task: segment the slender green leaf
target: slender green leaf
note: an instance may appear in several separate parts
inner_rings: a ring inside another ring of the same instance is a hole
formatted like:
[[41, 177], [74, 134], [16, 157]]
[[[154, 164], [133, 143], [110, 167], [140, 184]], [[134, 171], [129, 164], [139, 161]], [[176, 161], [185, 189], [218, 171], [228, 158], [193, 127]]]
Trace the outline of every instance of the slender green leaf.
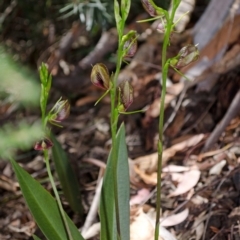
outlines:
[[[130, 187], [129, 174], [128, 157], [126, 144], [125, 139], [125, 129], [123, 124], [122, 124], [116, 136], [117, 140], [116, 142], [117, 146], [117, 160], [118, 158], [117, 169], [118, 193], [120, 228], [121, 240], [129, 240], [130, 236], [129, 229], [130, 222], [129, 217], [130, 214], [129, 209], [129, 201]], [[114, 187], [113, 183], [114, 179], [112, 166], [113, 158], [113, 154], [112, 149], [109, 155], [108, 162], [106, 170], [104, 177], [101, 197], [100, 208], [101, 230], [101, 240], [116, 240], [117, 238], [116, 224], [115, 215]]]
[[80, 192], [79, 186], [75, 172], [73, 170], [66, 153], [62, 148], [61, 145], [53, 135], [52, 136], [51, 138], [54, 144], [54, 145], [52, 149], [52, 155], [56, 170], [63, 190], [65, 196], [68, 202], [73, 210], [81, 215], [83, 214], [83, 210]]
[[[69, 240], [66, 232], [64, 226], [59, 209], [55, 200], [48, 191], [41, 186], [39, 182], [38, 182], [29, 174], [22, 168], [18, 164], [18, 163], [11, 159], [12, 166], [19, 182], [23, 195], [32, 214], [36, 222], [43, 233], [47, 239], [52, 240]], [[68, 224], [72, 235], [74, 240], [84, 240], [80, 233], [74, 224], [66, 214]]]

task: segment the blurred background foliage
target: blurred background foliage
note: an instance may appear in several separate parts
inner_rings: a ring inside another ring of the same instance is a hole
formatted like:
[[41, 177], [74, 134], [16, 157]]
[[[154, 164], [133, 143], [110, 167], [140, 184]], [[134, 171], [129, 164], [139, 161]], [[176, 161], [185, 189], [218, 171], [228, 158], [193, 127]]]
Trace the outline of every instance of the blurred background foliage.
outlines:
[[[40, 85], [37, 71], [39, 63], [46, 60], [57, 47], [63, 36], [73, 29], [74, 24], [80, 24], [82, 32], [80, 38], [84, 37], [86, 42], [84, 47], [76, 47], [72, 49], [66, 57], [68, 63], [75, 65], [86, 55], [91, 51], [98, 40], [102, 32], [107, 30], [115, 26], [114, 12], [113, 7], [113, 0], [44, 0], [40, 1], [30, 0], [2, 0], [0, 4], [0, 69], [1, 73], [0, 78], [0, 111], [1, 115], [0, 122], [5, 123], [7, 118], [14, 112], [19, 111], [20, 113], [23, 109], [27, 109], [31, 106], [38, 106]], [[129, 23], [140, 14], [145, 12], [144, 11], [140, 0], [132, 0], [130, 14], [128, 19]], [[154, 0], [158, 6], [168, 9], [171, 1]], [[0, 132], [0, 138], [5, 138], [5, 133], [10, 132], [2, 129]], [[197, 0], [199, 5], [206, 5], [206, 1]], [[21, 118], [17, 121], [27, 117], [23, 114], [20, 114]], [[200, 11], [197, 15], [201, 15]]]
[[[33, 64], [32, 67], [36, 67], [36, 63], [39, 56], [42, 51], [55, 42], [59, 41], [62, 36], [69, 30], [74, 22], [79, 22], [83, 24], [91, 37], [98, 35], [103, 31], [113, 27], [115, 23], [113, 5], [113, 0], [44, 0], [40, 1], [30, 0], [26, 1], [22, 0], [2, 0], [0, 3], [0, 29], [1, 33], [0, 40], [15, 54], [14, 56], [15, 60], [19, 60], [24, 63]], [[130, 21], [140, 13], [144, 12], [140, 0], [132, 0], [132, 2], [129, 20]], [[165, 1], [155, 0], [156, 4], [165, 8], [169, 8], [170, 0]], [[54, 37], [53, 39], [48, 39], [52, 29]]]
[[32, 73], [29, 69], [18, 64], [13, 60], [11, 55], [6, 53], [3, 46], [0, 45], [0, 73], [1, 71], [0, 80], [0, 98], [3, 99], [3, 98], [8, 99], [8, 101], [13, 103], [22, 104], [25, 106], [33, 105], [37, 105], [39, 101], [40, 88], [37, 82], [37, 76]]
[[0, 114], [1, 112], [0, 122], [4, 123], [0, 128], [0, 158], [6, 159], [13, 156], [16, 149], [20, 149], [25, 150], [31, 148], [33, 143], [43, 137], [43, 134], [41, 126], [37, 121], [29, 121], [20, 115], [18, 113], [16, 117], [11, 117], [12, 114], [24, 109], [29, 109], [29, 107], [37, 106], [39, 101], [40, 87], [36, 80], [36, 76], [28, 69], [14, 62], [11, 55], [7, 54], [2, 45], [0, 47]]

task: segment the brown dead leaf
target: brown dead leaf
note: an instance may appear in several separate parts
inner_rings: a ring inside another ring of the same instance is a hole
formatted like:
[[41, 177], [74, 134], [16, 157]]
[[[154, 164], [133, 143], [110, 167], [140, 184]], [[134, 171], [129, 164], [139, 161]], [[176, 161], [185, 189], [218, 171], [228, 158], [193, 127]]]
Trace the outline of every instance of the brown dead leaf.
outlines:
[[146, 200], [147, 199], [150, 197], [148, 196], [152, 193], [148, 190], [150, 189], [144, 188], [140, 190], [137, 193], [137, 195], [132, 196], [130, 200], [130, 206], [135, 204], [139, 204], [139, 205], [143, 204]]
[[8, 191], [15, 192], [16, 192], [16, 191], [19, 186], [19, 184], [11, 179], [12, 178], [7, 177], [4, 175], [0, 175], [0, 189], [4, 189]]
[[209, 171], [209, 175], [219, 175], [221, 172], [224, 166], [225, 166], [227, 162], [224, 158], [223, 160], [214, 165]]
[[170, 193], [169, 197], [177, 196], [185, 193], [192, 189], [197, 183], [199, 180], [201, 173], [199, 170], [193, 169], [187, 172], [184, 172], [182, 178], [177, 187], [175, 191], [171, 193]]
[[141, 210], [143, 209], [139, 209], [135, 217], [134, 216], [134, 221], [131, 223], [130, 228], [130, 240], [153, 240], [154, 232], [154, 228], [149, 217]]
[[[195, 135], [181, 142], [176, 144], [169, 148], [163, 151], [163, 165], [166, 165], [167, 161], [172, 157], [179, 151], [181, 151], [190, 147], [194, 146], [200, 142], [204, 137], [204, 134], [198, 134], [200, 135]], [[152, 173], [157, 171], [158, 152], [152, 154], [139, 157], [134, 160], [134, 165], [136, 165], [138, 169], [137, 170], [141, 171], [140, 174], [152, 174]]]
[[165, 150], [164, 149], [163, 156], [163, 165], [165, 165], [168, 160], [172, 157], [178, 152], [188, 148], [196, 145], [204, 138], [204, 134], [197, 134], [199, 135], [195, 135], [182, 142], [176, 144], [169, 148]]
[[[130, 240], [154, 240], [154, 233], [155, 217], [153, 220], [150, 213], [150, 215], [146, 213], [143, 212], [142, 208], [141, 208], [136, 211], [135, 212], [134, 216], [132, 216], [134, 220], [132, 222], [130, 226]], [[160, 233], [159, 240], [176, 240], [176, 238], [167, 230], [162, 226], [160, 226], [159, 233]]]
[[191, 230], [196, 232], [196, 240], [200, 240], [201, 239], [204, 232], [204, 221], [206, 220], [207, 216], [205, 211], [201, 213], [195, 220], [192, 227], [193, 230]]
[[186, 119], [185, 121], [186, 115], [186, 110], [184, 109], [179, 109], [174, 119], [171, 123], [170, 126], [166, 129], [165, 133], [168, 137], [172, 139], [175, 138], [176, 135], [180, 132], [182, 128], [185, 123]]
[[181, 182], [183, 178], [184, 175], [181, 173], [172, 173], [171, 175], [172, 181], [177, 182]]
[[79, 107], [84, 106], [84, 105], [96, 102], [98, 100], [99, 96], [87, 96], [83, 98], [82, 98], [78, 100], [77, 99], [76, 106]]
[[171, 233], [166, 229], [162, 226], [160, 226], [160, 231], [159, 229], [160, 235], [160, 239], [158, 240], [178, 240], [171, 234], [173, 233]]
[[172, 95], [176, 96], [180, 94], [184, 87], [184, 83], [182, 82], [178, 82], [180, 83], [172, 84], [171, 86], [167, 87], [167, 92]]
[[177, 225], [181, 223], [188, 217], [189, 213], [189, 209], [187, 208], [181, 212], [170, 216], [162, 219], [160, 219], [160, 222], [161, 226], [167, 227], [172, 226], [173, 226]]
[[197, 134], [199, 135], [195, 135], [179, 143], [174, 145], [166, 150], [167, 151], [172, 151], [177, 152], [185, 149], [196, 145], [204, 138], [204, 134]]
[[139, 169], [135, 164], [134, 169], [135, 171], [146, 184], [154, 185], [154, 187], [157, 183], [157, 174], [156, 172], [150, 173], [152, 174], [147, 174]]
[[99, 234], [100, 230], [100, 222], [96, 222], [98, 223], [94, 223], [91, 227], [88, 228], [86, 232], [82, 233], [82, 235], [86, 240], [94, 237]]
[[134, 165], [137, 165], [139, 169], [140, 170], [144, 172], [149, 173], [155, 172], [157, 168], [156, 169], [158, 157], [158, 153], [157, 152], [152, 154], [139, 157], [134, 160]]
[[[146, 115], [151, 117], [154, 118], [158, 117], [159, 116], [160, 108], [160, 103], [161, 99], [159, 98], [158, 98], [154, 100], [152, 104], [151, 104], [146, 112]], [[168, 94], [167, 94], [165, 98], [165, 104], [164, 108], [166, 108], [169, 104], [169, 103], [176, 97]]]
[[165, 167], [162, 169], [162, 172], [169, 172], [167, 173], [176, 172], [180, 172], [189, 171], [190, 169], [189, 167], [174, 165], [169, 165]]

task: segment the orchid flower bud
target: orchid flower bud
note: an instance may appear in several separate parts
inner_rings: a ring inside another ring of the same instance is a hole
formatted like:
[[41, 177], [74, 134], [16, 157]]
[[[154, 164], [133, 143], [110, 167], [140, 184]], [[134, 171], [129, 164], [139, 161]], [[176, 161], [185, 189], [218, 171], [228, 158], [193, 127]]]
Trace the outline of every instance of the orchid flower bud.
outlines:
[[35, 146], [34, 147], [35, 150], [40, 151], [49, 149], [53, 147], [53, 145], [52, 141], [48, 138], [44, 138], [43, 140], [36, 142]]
[[100, 63], [97, 63], [97, 64], [93, 66], [91, 74], [91, 80], [94, 85], [105, 90], [108, 90], [110, 87], [110, 77], [109, 72], [107, 68], [104, 64]]
[[178, 55], [174, 58], [171, 60], [170, 65], [176, 68], [181, 68], [186, 66], [191, 63], [195, 61], [199, 58], [199, 52], [197, 46], [189, 44], [188, 45], [184, 47], [180, 50]]
[[131, 57], [133, 57], [135, 54], [137, 50], [137, 36], [136, 31], [130, 31], [128, 34], [123, 36], [123, 41], [125, 41], [123, 48], [123, 49], [125, 52], [124, 58]]
[[119, 109], [120, 113], [121, 111], [123, 112], [127, 110], [132, 103], [133, 101], [133, 88], [131, 84], [127, 81], [123, 81], [125, 82], [122, 82], [119, 86], [121, 105], [120, 104]]
[[150, 16], [155, 17], [164, 15], [164, 13], [163, 9], [158, 7], [154, 4], [153, 0], [141, 0], [143, 6], [146, 11]]
[[124, 58], [131, 57], [133, 57], [135, 54], [137, 50], [137, 42], [136, 38], [133, 38], [133, 39], [126, 41], [123, 48], [127, 50], [125, 56], [124, 54]]
[[70, 110], [70, 105], [68, 101], [69, 100], [59, 100], [54, 106], [51, 111], [53, 113], [50, 118], [49, 121], [54, 124], [55, 123], [59, 123], [61, 122], [69, 116]]

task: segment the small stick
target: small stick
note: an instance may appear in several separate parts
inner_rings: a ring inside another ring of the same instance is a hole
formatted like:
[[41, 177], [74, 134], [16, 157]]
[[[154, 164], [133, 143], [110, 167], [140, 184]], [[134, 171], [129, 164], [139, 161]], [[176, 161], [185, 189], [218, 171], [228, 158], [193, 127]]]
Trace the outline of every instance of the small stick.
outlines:
[[236, 94], [234, 98], [225, 115], [218, 125], [216, 126], [214, 130], [206, 141], [204, 146], [202, 152], [204, 152], [211, 148], [212, 145], [217, 142], [217, 141], [222, 133], [229, 124], [231, 120], [239, 114], [240, 110], [240, 103], [239, 105], [240, 99], [240, 89]]

